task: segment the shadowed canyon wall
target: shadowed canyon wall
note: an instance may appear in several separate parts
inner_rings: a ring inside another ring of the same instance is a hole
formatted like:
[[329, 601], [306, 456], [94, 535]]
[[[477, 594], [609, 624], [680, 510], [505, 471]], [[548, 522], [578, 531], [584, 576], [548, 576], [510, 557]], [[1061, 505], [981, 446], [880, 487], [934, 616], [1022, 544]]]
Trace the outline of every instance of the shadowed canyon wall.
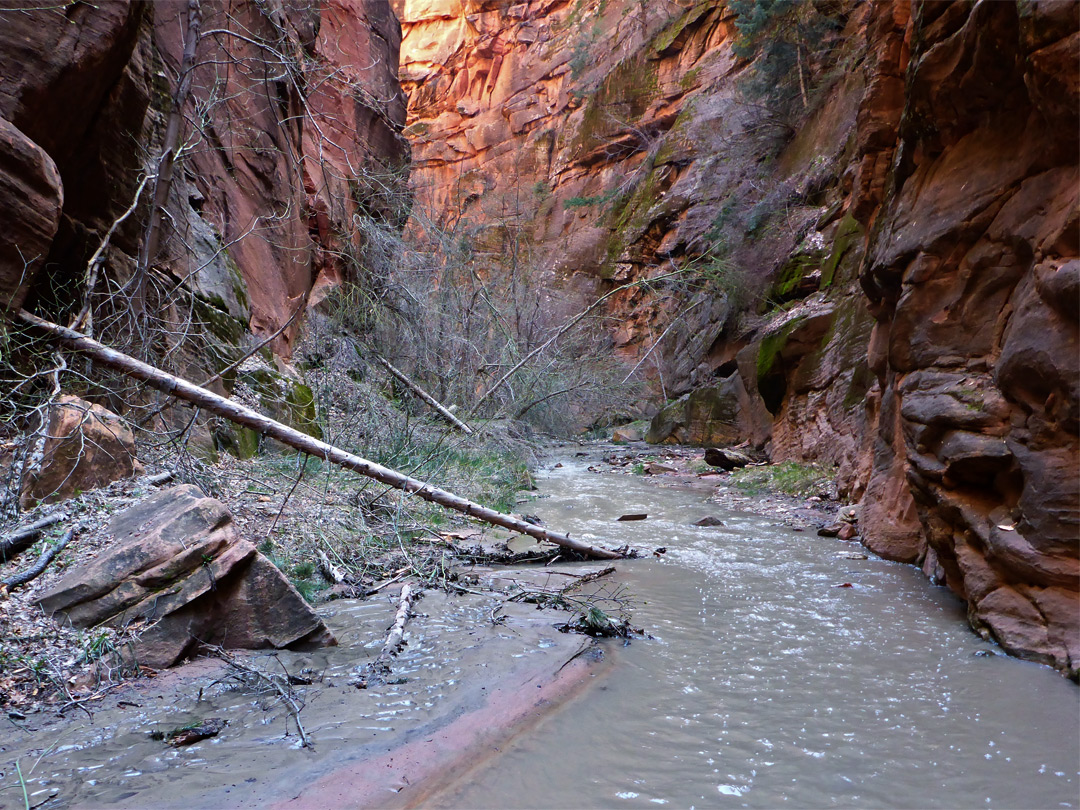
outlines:
[[[87, 263], [115, 221], [135, 202], [134, 214], [119, 224], [104, 255], [103, 281], [91, 292], [99, 297], [123, 289], [132, 277], [146, 229], [150, 191], [137, 195], [143, 174], [155, 165], [177, 89], [190, 9], [198, 9], [201, 23], [175, 174], [165, 209], [162, 244], [149, 269], [165, 288], [179, 283], [189, 298], [169, 305], [191, 308], [196, 320], [226, 342], [237, 343], [246, 332], [269, 337], [287, 324], [294, 313], [346, 277], [363, 247], [350, 224], [358, 205], [379, 209], [378, 189], [365, 178], [377, 175], [382, 183], [407, 160], [407, 146], [400, 136], [405, 110], [396, 77], [400, 28], [387, 3], [379, 0], [328, 0], [321, 2], [222, 0], [158, 3], [112, 1], [101, 4], [14, 3], [0, 12], [0, 219], [7, 236], [0, 258], [0, 296], [5, 304], [38, 306], [57, 320], [83, 296]], [[302, 319], [296, 318], [273, 343], [274, 353], [287, 359]]]
[[[620, 292], [609, 309], [613, 349], [632, 363], [649, 354], [648, 370], [667, 403], [653, 421], [649, 440], [759, 445], [775, 459], [836, 464], [840, 492], [862, 503], [863, 542], [886, 557], [916, 564], [968, 601], [971, 624], [1012, 651], [1075, 673], [1080, 659], [1078, 423], [1080, 272], [1077, 219], [1079, 5], [1069, 2], [831, 3], [838, 42], [821, 61], [797, 121], [776, 120], [742, 89], [757, 66], [738, 55], [736, 17], [724, 4], [462, 0], [396, 0], [403, 25], [402, 84], [409, 97], [408, 133], [415, 154], [412, 188], [442, 226], [478, 237], [497, 258], [512, 233], [526, 238], [555, 323], [591, 296], [625, 282], [658, 277], [677, 267], [709, 266], [720, 283], [698, 288], [666, 281]], [[732, 317], [748, 294], [766, 303]]]
[[884, 127], [865, 159], [888, 166], [880, 193], [859, 212], [870, 233], [860, 278], [876, 320], [868, 358], [881, 392], [881, 413], [864, 513], [868, 545], [892, 557], [917, 563], [968, 601], [971, 623], [1010, 650], [1075, 672], [1080, 662], [1078, 428], [1080, 424], [1080, 350], [1077, 319], [1080, 302], [1077, 137], [1080, 127], [1080, 7], [1073, 3], [980, 3], [919, 5], [903, 30], [911, 51], [902, 88], [896, 83], [863, 106], [882, 120], [896, 120], [893, 139]]

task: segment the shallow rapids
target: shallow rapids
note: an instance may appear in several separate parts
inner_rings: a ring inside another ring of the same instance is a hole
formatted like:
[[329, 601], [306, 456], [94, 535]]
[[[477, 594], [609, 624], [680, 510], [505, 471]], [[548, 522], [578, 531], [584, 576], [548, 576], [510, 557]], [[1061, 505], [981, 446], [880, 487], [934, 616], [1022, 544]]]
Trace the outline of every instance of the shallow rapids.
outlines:
[[[639, 602], [632, 619], [656, 638], [608, 650], [616, 665], [602, 682], [505, 747], [497, 758], [439, 797], [440, 807], [540, 808], [563, 807], [942, 807], [1078, 807], [1080, 689], [1049, 668], [1001, 656], [967, 627], [962, 604], [944, 589], [932, 586], [912, 567], [876, 559], [845, 559], [859, 546], [794, 530], [776, 521], [706, 503], [707, 492], [659, 485], [638, 476], [588, 472], [589, 459], [576, 458], [542, 471], [537, 481], [542, 497], [528, 509], [577, 538], [669, 549], [665, 557], [620, 564], [620, 576]], [[707, 514], [721, 517], [724, 527], [700, 528], [690, 525]], [[623, 513], [649, 513], [646, 522], [616, 523]]]

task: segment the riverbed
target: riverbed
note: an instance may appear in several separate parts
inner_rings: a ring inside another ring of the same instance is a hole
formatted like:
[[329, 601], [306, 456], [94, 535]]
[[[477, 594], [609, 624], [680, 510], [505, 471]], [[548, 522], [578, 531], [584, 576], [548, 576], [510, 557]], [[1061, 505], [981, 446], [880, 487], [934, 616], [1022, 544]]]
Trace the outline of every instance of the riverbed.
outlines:
[[[613, 448], [596, 447], [581, 456], [566, 450], [538, 471], [536, 499], [521, 508], [580, 539], [647, 550], [597, 583], [632, 606], [632, 624], [647, 635], [599, 643], [554, 628], [570, 616], [506, 600], [512, 578], [541, 587], [606, 567], [606, 563], [464, 570], [471, 594], [427, 593], [409, 627], [409, 639], [388, 682], [357, 690], [351, 676], [378, 652], [397, 605], [392, 590], [367, 601], [339, 600], [320, 609], [342, 643], [337, 648], [250, 658], [265, 669], [310, 675], [312, 684], [297, 687], [312, 748], [301, 748], [294, 722], [273, 697], [233, 687], [216, 661], [204, 661], [118, 689], [62, 718], [35, 716], [10, 724], [0, 743], [4, 769], [0, 807], [25, 807], [12, 766], [20, 758], [32, 807], [307, 807], [576, 808], [623, 807], [1078, 807], [1080, 689], [1050, 668], [1006, 657], [967, 628], [962, 603], [911, 567], [878, 559], [857, 544], [815, 536], [799, 503], [716, 496], [718, 480], [678, 474], [638, 475], [601, 461]], [[211, 716], [228, 721], [220, 736], [175, 750], [148, 735]], [[626, 513], [648, 516], [644, 520], [618, 521]], [[706, 516], [723, 525], [694, 526]]]
[[[662, 478], [589, 471], [598, 455], [549, 462], [537, 478], [541, 497], [529, 510], [576, 537], [667, 549], [666, 555], [621, 563], [620, 576], [638, 602], [633, 620], [654, 638], [627, 646], [609, 645], [612, 674], [441, 796], [438, 807], [511, 808], [588, 807], [754, 807], [1029, 808], [1078, 806], [1080, 689], [1048, 667], [1007, 657], [969, 630], [962, 603], [912, 567], [875, 558], [848, 559], [860, 546], [794, 529], [780, 520], [709, 503], [701, 489], [661, 484]], [[693, 527], [705, 515], [721, 518], [723, 527]], [[646, 513], [644, 521], [616, 522], [624, 513]]]

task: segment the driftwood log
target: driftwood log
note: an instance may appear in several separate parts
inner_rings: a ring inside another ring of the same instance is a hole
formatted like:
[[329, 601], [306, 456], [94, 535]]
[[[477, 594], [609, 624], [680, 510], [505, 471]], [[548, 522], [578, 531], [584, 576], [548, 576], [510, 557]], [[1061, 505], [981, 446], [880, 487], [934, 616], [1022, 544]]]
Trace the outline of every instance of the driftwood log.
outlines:
[[75, 331], [20, 310], [19, 319], [56, 339], [62, 344], [171, 396], [176, 396], [216, 415], [275, 439], [292, 448], [351, 470], [439, 505], [458, 511], [482, 521], [550, 542], [588, 557], [603, 559], [619, 559], [628, 556], [628, 552], [615, 551], [573, 539], [566, 535], [496, 511], [321, 441], [226, 398], [108, 347]]
[[56, 512], [16, 531], [0, 540], [0, 562], [5, 562], [23, 551], [36, 541], [42, 530], [61, 521], [66, 516], [61, 512]]
[[56, 544], [46, 548], [34, 565], [27, 569], [4, 579], [0, 581], [0, 590], [10, 591], [27, 583], [41, 575], [56, 556], [65, 548], [75, 535], [75, 528], [68, 530]]

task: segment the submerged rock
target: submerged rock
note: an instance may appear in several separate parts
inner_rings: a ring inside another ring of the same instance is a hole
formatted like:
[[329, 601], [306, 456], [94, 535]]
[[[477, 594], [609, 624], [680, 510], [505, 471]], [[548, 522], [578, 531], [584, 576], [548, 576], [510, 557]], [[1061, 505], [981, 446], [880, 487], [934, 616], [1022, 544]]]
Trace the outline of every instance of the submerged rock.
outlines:
[[141, 628], [129, 652], [138, 664], [158, 668], [169, 667], [196, 651], [202, 642], [232, 649], [305, 648], [337, 644], [333, 635], [280, 570], [240, 535], [230, 513], [220, 501], [205, 497], [195, 486], [181, 485], [155, 494], [115, 517], [109, 529], [114, 539], [90, 564], [69, 573], [59, 584], [36, 601], [47, 614], [81, 628], [101, 625]]
[[725, 526], [724, 522], [715, 516], [707, 516], [691, 524], [698, 527], [720, 527]]

